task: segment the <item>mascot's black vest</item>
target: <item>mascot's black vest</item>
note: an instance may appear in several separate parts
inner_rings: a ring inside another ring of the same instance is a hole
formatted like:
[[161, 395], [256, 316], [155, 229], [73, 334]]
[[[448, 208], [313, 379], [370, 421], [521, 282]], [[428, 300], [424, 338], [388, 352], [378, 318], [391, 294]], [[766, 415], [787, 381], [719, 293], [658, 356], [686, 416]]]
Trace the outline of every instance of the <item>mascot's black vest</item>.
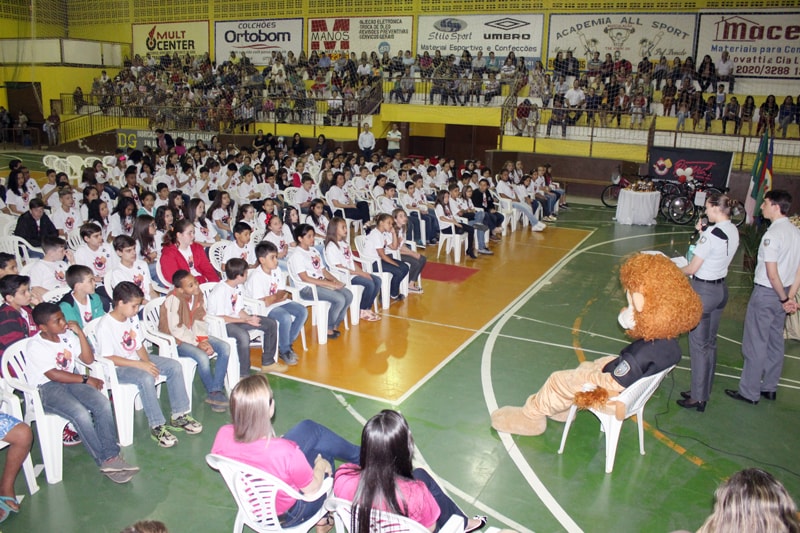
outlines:
[[613, 378], [621, 385], [627, 388], [641, 378], [655, 374], [678, 363], [681, 358], [681, 351], [677, 339], [660, 339], [652, 341], [645, 341], [640, 339], [626, 346], [620, 353], [619, 357], [611, 361], [603, 368], [603, 372], [612, 374]]

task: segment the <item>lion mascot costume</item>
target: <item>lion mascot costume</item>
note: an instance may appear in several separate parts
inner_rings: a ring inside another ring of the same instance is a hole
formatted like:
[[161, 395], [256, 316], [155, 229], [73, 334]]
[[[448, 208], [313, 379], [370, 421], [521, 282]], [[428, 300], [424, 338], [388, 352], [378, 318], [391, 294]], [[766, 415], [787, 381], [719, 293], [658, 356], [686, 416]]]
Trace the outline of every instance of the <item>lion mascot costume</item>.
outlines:
[[541, 435], [546, 429], [547, 417], [564, 422], [573, 403], [581, 407], [599, 407], [616, 411], [619, 406], [605, 403], [609, 395], [614, 396], [641, 378], [655, 374], [678, 363], [681, 358], [681, 351], [676, 337], [694, 328], [699, 322], [702, 312], [702, 302], [681, 270], [661, 253], [637, 253], [626, 261], [620, 269], [620, 278], [629, 305], [619, 314], [618, 321], [634, 341], [623, 349], [618, 356], [608, 356], [582, 363], [575, 369], [559, 371], [551, 374], [539, 391], [529, 397], [523, 407], [504, 406], [491, 414], [492, 425], [497, 431], [528, 436]]

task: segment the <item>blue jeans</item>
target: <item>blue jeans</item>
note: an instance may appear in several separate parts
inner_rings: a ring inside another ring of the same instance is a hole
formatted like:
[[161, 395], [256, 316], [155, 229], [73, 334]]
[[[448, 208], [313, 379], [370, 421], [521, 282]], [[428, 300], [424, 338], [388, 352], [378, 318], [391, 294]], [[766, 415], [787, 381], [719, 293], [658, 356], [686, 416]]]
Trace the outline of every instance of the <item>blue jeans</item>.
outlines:
[[383, 271], [391, 273], [390, 296], [397, 297], [400, 293], [400, 285], [402, 281], [409, 272], [409, 266], [401, 261], [400, 260], [397, 265], [395, 265], [381, 259], [381, 266]]
[[[324, 426], [311, 420], [303, 420], [288, 431], [283, 438], [296, 443], [307, 459], [309, 465], [313, 465], [317, 456], [320, 455], [330, 463], [333, 468], [335, 459], [348, 463], [360, 464], [360, 447], [351, 443]], [[280, 522], [283, 527], [290, 527], [301, 523], [311, 518], [323, 506], [326, 496], [324, 495], [317, 500], [310, 502], [299, 500], [282, 516]]]
[[412, 473], [415, 480], [420, 481], [426, 486], [433, 496], [440, 509], [440, 514], [437, 520], [435, 531], [439, 531], [451, 517], [453, 515], [461, 516], [463, 518], [465, 527], [468, 521], [467, 517], [451, 498], [444, 493], [441, 488], [428, 472], [421, 468], [415, 468]]
[[266, 366], [275, 362], [275, 351], [278, 340], [278, 327], [277, 323], [274, 319], [266, 317], [259, 317], [260, 321], [260, 326], [254, 326], [244, 323], [230, 323], [226, 324], [226, 331], [229, 337], [234, 338], [237, 344], [237, 352], [240, 364], [240, 376], [245, 377], [249, 375], [249, 370], [251, 366], [250, 357], [250, 337], [247, 331], [254, 330], [259, 330], [262, 334], [262, 365]]
[[[317, 286], [316, 289], [319, 300], [329, 302], [331, 305], [328, 317], [328, 330], [335, 330], [344, 319], [348, 308], [352, 301], [353, 296], [351, 292], [345, 288], [335, 290]], [[313, 300], [312, 288], [308, 287], [304, 287], [300, 293], [302, 298], [309, 300]]]
[[306, 307], [296, 302], [290, 301], [268, 311], [268, 317], [277, 321], [278, 327], [278, 338], [279, 352], [284, 354], [289, 352], [292, 348], [292, 343], [296, 340], [305, 324], [308, 314]]
[[525, 203], [517, 202], [512, 202], [512, 207], [522, 212], [525, 217], [529, 220], [531, 226], [535, 226], [539, 222], [535, 215], [533, 210], [531, 206]]
[[80, 383], [63, 383], [51, 381], [39, 386], [39, 392], [45, 412], [61, 416], [67, 419], [74, 425], [82, 439], [82, 443], [98, 466], [104, 462], [119, 455], [120, 449], [117, 443], [117, 433], [112, 411], [111, 404], [106, 396], [96, 389], [89, 385]]
[[352, 277], [351, 282], [354, 285], [364, 287], [360, 304], [360, 309], [367, 310], [371, 308], [381, 288], [381, 280], [378, 276], [371, 274], [369, 279], [357, 275]]
[[178, 344], [177, 349], [179, 357], [187, 357], [193, 359], [197, 364], [197, 369], [201, 380], [208, 393], [224, 391], [224, 382], [230, 354], [230, 346], [227, 342], [215, 337], [210, 336], [208, 340], [217, 356], [215, 369], [212, 375], [210, 359], [207, 353], [198, 347], [185, 342]]
[[[155, 387], [155, 379], [150, 373], [140, 369], [131, 367], [116, 367], [117, 376], [120, 383], [136, 385], [139, 391], [142, 404], [150, 426], [152, 428], [165, 424], [166, 420], [161, 410]], [[149, 359], [158, 369], [160, 374], [165, 376], [172, 412], [175, 416], [189, 412], [189, 401], [185, 386], [181, 364], [177, 360], [150, 354]]]

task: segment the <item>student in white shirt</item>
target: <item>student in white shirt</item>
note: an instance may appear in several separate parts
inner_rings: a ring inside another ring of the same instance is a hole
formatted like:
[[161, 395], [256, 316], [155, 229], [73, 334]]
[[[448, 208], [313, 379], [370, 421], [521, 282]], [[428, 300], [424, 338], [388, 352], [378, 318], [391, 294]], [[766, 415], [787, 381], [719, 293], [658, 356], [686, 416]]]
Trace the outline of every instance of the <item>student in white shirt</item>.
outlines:
[[109, 294], [103, 286], [105, 277], [119, 262], [118, 258], [111, 245], [103, 240], [102, 230], [97, 224], [91, 223], [87, 223], [80, 227], [80, 234], [84, 244], [79, 247], [75, 253], [75, 262], [90, 267], [95, 275], [95, 282], [101, 285], [98, 289], [98, 293], [105, 304], [110, 304]]
[[271, 242], [276, 246], [279, 263], [283, 269], [286, 267], [286, 261], [291, 249], [296, 246], [292, 233], [288, 225], [284, 224], [279, 216], [272, 214], [267, 214], [267, 231], [265, 235], [264, 240]]
[[254, 245], [250, 242], [251, 228], [246, 222], [237, 222], [233, 228], [234, 241], [228, 244], [225, 249], [222, 260], [223, 264], [227, 263], [231, 258], [239, 258], [245, 260], [250, 268], [257, 266], [256, 255], [255, 256]]
[[[232, 238], [232, 210], [231, 199], [229, 193], [224, 191], [219, 191], [208, 209], [206, 219], [211, 219], [216, 231], [223, 240], [228, 240]], [[192, 209], [190, 204], [190, 210]]]
[[[299, 224], [294, 232], [294, 238], [298, 248], [289, 256], [290, 271], [294, 271], [303, 283], [316, 285], [318, 299], [331, 303], [328, 319], [328, 339], [338, 338], [341, 334], [338, 328], [345, 316], [353, 297], [352, 293], [346, 288], [345, 284], [340, 281], [324, 267], [322, 259], [319, 253], [314, 247], [314, 228], [307, 224]], [[300, 292], [301, 296], [305, 299], [313, 299], [311, 287], [304, 287]]]
[[474, 237], [475, 229], [469, 225], [458, 222], [450, 208], [450, 194], [445, 190], [437, 192], [437, 197], [435, 211], [440, 227], [441, 233], [452, 234], [462, 234], [466, 233], [468, 238], [467, 255], [473, 259], [477, 259], [474, 246]]
[[[67, 249], [66, 243], [62, 238], [49, 236], [42, 239], [42, 247], [45, 255], [43, 259], [34, 261], [29, 273], [31, 280], [31, 292], [40, 300], [45, 293], [51, 290], [67, 287], [66, 278], [66, 272], [69, 265], [75, 262], [72, 252]], [[65, 255], [69, 263], [64, 261]]]
[[[137, 315], [145, 295], [134, 283], [123, 281], [116, 286], [113, 293], [113, 311], [99, 319], [96, 329], [96, 355], [107, 358], [114, 363], [119, 383], [136, 385], [150, 428], [151, 437], [160, 447], [173, 447], [178, 441], [170, 430], [182, 430], [190, 434], [199, 434], [204, 427], [192, 417], [181, 364], [175, 359], [149, 354], [143, 345], [144, 338]], [[155, 380], [160, 376], [165, 376], [172, 412], [168, 425], [162, 411], [155, 387]]]
[[131, 282], [141, 289], [144, 295], [144, 305], [150, 300], [152, 281], [147, 263], [141, 259], [137, 259], [136, 242], [134, 239], [125, 235], [115, 237], [113, 244], [113, 248], [119, 260], [115, 267], [110, 268], [106, 277], [106, 285], [109, 291], [113, 291], [114, 287], [123, 281]]
[[241, 222], [245, 223], [250, 227], [251, 231], [255, 230], [257, 226], [256, 215], [256, 210], [252, 205], [248, 203], [240, 206], [237, 212], [236, 223]]
[[136, 203], [132, 198], [120, 195], [117, 205], [110, 217], [110, 223], [109, 232], [111, 236], [124, 235], [131, 235], [133, 230], [133, 224], [137, 208]]
[[352, 250], [348, 242], [346, 221], [340, 217], [334, 217], [329, 224], [325, 242], [325, 255], [329, 265], [347, 272], [351, 284], [364, 287], [360, 304], [360, 318], [369, 321], [380, 320], [380, 316], [372, 311], [373, 304], [381, 288], [381, 278], [375, 275], [364, 271], [359, 264], [355, 262]]
[[226, 280], [218, 283], [210, 293], [207, 304], [209, 314], [221, 317], [225, 322], [228, 336], [236, 340], [239, 360], [241, 369], [250, 368], [250, 343], [249, 330], [258, 330], [262, 335], [262, 372], [268, 373], [275, 372], [285, 372], [289, 367], [276, 358], [276, 352], [278, 332], [277, 322], [271, 318], [255, 315], [251, 315], [244, 310], [244, 298], [241, 286], [245, 283], [248, 267], [246, 260], [234, 258], [225, 263]]
[[286, 289], [285, 274], [278, 265], [277, 250], [274, 244], [268, 241], [263, 241], [256, 246], [255, 252], [258, 262], [258, 266], [252, 270], [245, 284], [245, 290], [250, 297], [260, 300], [269, 307], [267, 316], [275, 320], [278, 326], [279, 357], [289, 365], [296, 365], [298, 356], [292, 347], [293, 342], [297, 339], [306, 321], [308, 314], [305, 306], [291, 300]]
[[317, 237], [323, 238], [326, 236], [329, 223], [328, 219], [324, 213], [324, 203], [319, 199], [314, 199], [310, 204], [309, 213], [306, 217], [305, 222], [313, 227]]
[[188, 218], [193, 224], [195, 228], [195, 242], [207, 248], [209, 246], [220, 240], [218, 233], [214, 225], [206, 216], [205, 203], [200, 199], [194, 198], [189, 201], [189, 214]]
[[355, 201], [348, 193], [345, 188], [346, 178], [342, 172], [336, 172], [334, 175], [334, 183], [328, 191], [328, 195], [332, 204], [330, 207], [334, 214], [343, 212], [345, 218], [352, 219], [361, 220], [363, 225], [370, 221], [369, 204], [365, 201]]
[[394, 300], [402, 300], [403, 296], [400, 292], [400, 285], [402, 281], [409, 273], [409, 268], [407, 264], [390, 256], [391, 252], [399, 250], [399, 245], [396, 234], [393, 230], [394, 221], [392, 215], [383, 213], [375, 217], [376, 226], [367, 237], [365, 254], [377, 259], [380, 263], [383, 271], [391, 273], [390, 297]]
[[60, 236], [66, 238], [73, 230], [81, 225], [83, 221], [79, 210], [74, 205], [75, 200], [71, 190], [64, 188], [59, 191], [60, 207], [54, 211], [51, 217], [52, 222], [58, 230]]
[[117, 442], [117, 432], [110, 403], [103, 393], [104, 383], [100, 379], [76, 372], [76, 362], [78, 358], [85, 364], [89, 365], [95, 362], [92, 348], [78, 324], [74, 322], [67, 323], [62, 312], [56, 304], [44, 302], [36, 306], [33, 312], [33, 318], [41, 331], [28, 342], [27, 358], [29, 383], [38, 390], [45, 413], [59, 415], [69, 420], [81, 434], [83, 444], [103, 474], [116, 483], [127, 483], [140, 469], [124, 462]]

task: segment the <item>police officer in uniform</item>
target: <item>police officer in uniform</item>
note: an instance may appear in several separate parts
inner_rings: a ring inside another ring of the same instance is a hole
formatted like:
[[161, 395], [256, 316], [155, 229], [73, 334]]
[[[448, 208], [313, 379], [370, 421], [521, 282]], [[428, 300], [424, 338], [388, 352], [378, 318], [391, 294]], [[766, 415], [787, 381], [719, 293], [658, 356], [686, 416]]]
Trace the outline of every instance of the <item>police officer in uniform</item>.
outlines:
[[680, 394], [684, 397], [676, 402], [682, 407], [704, 411], [709, 398], [715, 370], [717, 355], [716, 339], [721, 317], [728, 300], [728, 289], [725, 281], [730, 263], [737, 250], [739, 242], [738, 230], [730, 220], [731, 201], [726, 195], [714, 194], [707, 198], [705, 208], [709, 226], [703, 227], [703, 221], [698, 221], [697, 230], [701, 232], [691, 262], [682, 269], [685, 274], [693, 276], [691, 286], [700, 297], [703, 305], [703, 311], [699, 324], [688, 333], [691, 363], [691, 390]]
[[761, 398], [775, 401], [784, 358], [784, 345], [783, 332], [786, 315], [798, 311], [795, 297], [800, 286], [800, 231], [787, 217], [792, 201], [791, 194], [782, 190], [773, 190], [766, 193], [761, 209], [764, 217], [772, 222], [762, 239], [759, 247], [754, 280], [755, 285], [746, 311], [742, 344], [744, 363], [738, 390], [726, 389], [726, 394], [732, 398], [756, 405]]

